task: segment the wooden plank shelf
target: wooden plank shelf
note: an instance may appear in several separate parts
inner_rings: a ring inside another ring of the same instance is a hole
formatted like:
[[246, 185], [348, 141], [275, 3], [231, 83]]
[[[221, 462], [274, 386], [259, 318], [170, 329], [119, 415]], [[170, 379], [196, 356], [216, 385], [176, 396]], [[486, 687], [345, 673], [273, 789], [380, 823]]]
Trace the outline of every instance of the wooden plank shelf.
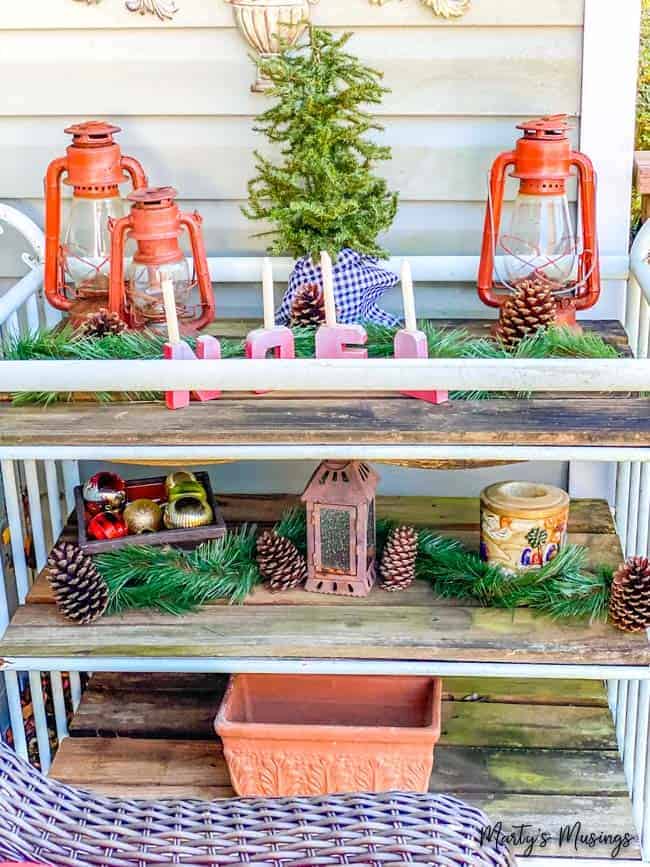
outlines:
[[[245, 445], [256, 446], [347, 446], [351, 445], [422, 446], [473, 446], [480, 445], [519, 446], [650, 446], [650, 399], [626, 394], [569, 394], [561, 392], [538, 394], [531, 399], [492, 399], [481, 401], [453, 401], [437, 407], [393, 393], [335, 395], [323, 393], [297, 396], [275, 391], [260, 395], [231, 392], [224, 398], [208, 404], [193, 405], [180, 412], [169, 412], [163, 404], [124, 402], [103, 405], [82, 399], [45, 408], [31, 405], [16, 408], [6, 401], [0, 404], [0, 448], [60, 446], [107, 447], [216, 447]], [[617, 347], [624, 358], [632, 355], [623, 326], [613, 321], [585, 321], [583, 325]], [[209, 330], [222, 337], [241, 338], [257, 323], [251, 320], [220, 320]], [[487, 336], [494, 320], [434, 320], [438, 327], [462, 327], [474, 336]]]
[[[53, 605], [44, 574], [39, 577], [25, 606], [19, 607], [0, 645], [0, 658], [12, 659], [17, 667], [21, 658], [171, 658], [289, 660], [331, 660], [522, 663], [645, 666], [650, 665], [650, 647], [646, 635], [628, 635], [604, 623], [554, 622], [524, 609], [508, 611], [479, 607], [435, 597], [427, 582], [419, 581], [403, 594], [387, 594], [376, 587], [367, 599], [324, 596], [297, 590], [275, 595], [259, 587], [243, 606], [211, 605], [183, 618], [146, 611], [130, 611], [118, 616], [104, 617], [95, 625], [80, 627], [65, 621]], [[475, 499], [379, 498], [378, 514], [436, 528], [476, 547], [478, 543], [478, 504]], [[569, 528], [571, 541], [588, 546], [592, 562], [617, 565], [623, 556], [607, 504], [587, 500], [573, 502]], [[274, 522], [295, 497], [224, 496], [218, 499], [230, 527], [245, 520], [265, 525]]]
[[[621, 853], [621, 859], [640, 860], [626, 787], [603, 685], [599, 682], [448, 678], [444, 680], [442, 738], [436, 750], [430, 791], [456, 795], [485, 809], [492, 821], [502, 820], [507, 828], [527, 823], [533, 832], [541, 828], [555, 837], [547, 847], [534, 854], [609, 860], [610, 850], [605, 844], [593, 849], [560, 847], [556, 839], [561, 827], [581, 820], [585, 830], [630, 834], [632, 844]], [[212, 721], [226, 682], [220, 676], [94, 674], [70, 727], [71, 737], [62, 742], [50, 774], [63, 782], [122, 797], [182, 797], [219, 798], [235, 796]]]

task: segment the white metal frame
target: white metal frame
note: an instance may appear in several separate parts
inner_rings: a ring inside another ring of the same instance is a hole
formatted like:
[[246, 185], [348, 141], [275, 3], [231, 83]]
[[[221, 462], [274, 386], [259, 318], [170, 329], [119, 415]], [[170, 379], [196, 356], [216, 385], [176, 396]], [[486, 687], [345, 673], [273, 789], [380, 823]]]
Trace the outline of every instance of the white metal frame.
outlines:
[[[627, 254], [629, 192], [632, 167], [634, 103], [640, 0], [612, 4], [597, 0], [585, 0], [581, 148], [593, 158], [599, 174], [599, 232], [607, 293], [620, 293], [619, 311], [638, 361], [504, 362], [337, 362], [265, 363], [245, 362], [148, 362], [104, 365], [100, 363], [34, 362], [22, 366], [0, 361], [0, 390], [80, 390], [84, 389], [131, 390], [158, 388], [161, 381], [176, 389], [191, 386], [230, 389], [345, 389], [354, 381], [354, 390], [456, 388], [575, 390], [650, 390], [650, 223], [638, 235], [630, 258]], [[389, 673], [605, 679], [637, 826], [650, 865], [650, 669], [643, 666], [360, 661], [350, 660], [233, 659], [23, 658], [1, 660], [17, 751], [27, 755], [19, 692], [19, 676], [26, 671], [36, 696], [34, 704], [41, 764], [47, 770], [50, 760], [39, 672], [50, 672], [58, 737], [67, 735], [60, 671], [70, 671], [74, 708], [81, 699], [80, 671], [290, 672]], [[0, 581], [0, 625], [9, 623], [11, 596], [24, 600], [31, 576], [22, 549], [23, 518], [20, 491], [25, 486], [30, 507], [37, 568], [42, 568], [49, 544], [61, 527], [63, 509], [72, 510], [72, 489], [79, 480], [79, 459], [179, 460], [188, 457], [186, 448], [159, 446], [119, 447], [16, 446], [0, 449], [1, 468], [13, 546], [15, 581]], [[650, 444], [626, 449], [598, 446], [556, 447], [544, 449], [543, 459], [599, 464], [605, 472], [616, 464], [616, 523], [626, 554], [650, 555]], [[539, 448], [497, 446], [295, 446], [290, 445], [192, 447], [192, 459], [276, 460], [332, 457], [383, 458], [502, 458], [505, 448], [512, 460], [540, 460]], [[16, 210], [0, 204], [0, 218], [23, 233], [34, 254], [24, 257], [31, 270], [0, 302], [0, 335], [4, 337], [58, 321], [59, 313], [41, 302], [43, 239], [39, 229]], [[411, 257], [414, 280], [447, 283], [474, 281], [479, 260], [474, 257], [421, 257]], [[256, 258], [211, 259], [211, 277], [226, 283], [258, 281], [261, 262]], [[292, 264], [289, 260], [275, 260], [277, 279], [286, 280]], [[548, 859], [521, 859], [529, 867], [546, 864]], [[602, 860], [580, 860], [581, 867], [596, 867]], [[616, 63], [606, 62], [616, 45]], [[573, 859], [560, 859], [556, 863], [573, 864]], [[43, 512], [43, 492], [48, 506]]]

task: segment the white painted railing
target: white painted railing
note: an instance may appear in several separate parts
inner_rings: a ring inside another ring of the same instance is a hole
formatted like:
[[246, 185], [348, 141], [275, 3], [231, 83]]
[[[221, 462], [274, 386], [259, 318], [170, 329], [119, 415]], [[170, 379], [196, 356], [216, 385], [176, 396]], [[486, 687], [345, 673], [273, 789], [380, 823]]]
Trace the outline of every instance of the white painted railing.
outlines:
[[[639, 234], [632, 254], [625, 324], [638, 360], [502, 361], [427, 362], [383, 361], [361, 362], [303, 361], [297, 364], [272, 361], [102, 363], [98, 362], [0, 362], [0, 390], [144, 390], [165, 384], [174, 388], [194, 386], [229, 389], [280, 388], [284, 390], [420, 388], [431, 387], [574, 391], [650, 389], [649, 332], [650, 266], [645, 255], [650, 247], [650, 228]], [[120, 457], [120, 450], [31, 448], [26, 452], [17, 447], [0, 450], [3, 485], [10, 529], [15, 576], [0, 582], [0, 629], [8, 623], [14, 597], [23, 602], [34, 575], [43, 567], [50, 545], [60, 532], [64, 515], [73, 509], [73, 487], [79, 483], [78, 459]], [[608, 678], [609, 696], [636, 819], [650, 861], [650, 764], [648, 750], [650, 710], [650, 671], [640, 667], [456, 663], [440, 665], [394, 663], [395, 673], [421, 673], [427, 665], [443, 674], [530, 677], [577, 677]], [[32, 689], [40, 764], [47, 771], [51, 757], [40, 677], [45, 670], [51, 683], [56, 731], [60, 739], [68, 734], [61, 671], [70, 671], [74, 708], [81, 699], [80, 672], [97, 670], [196, 671], [296, 670], [296, 662], [275, 659], [262, 664], [258, 660], [86, 659], [27, 659], [5, 662], [5, 683], [17, 752], [26, 756], [27, 747], [20, 703], [20, 682], [27, 679]], [[637, 460], [618, 463], [616, 510], [618, 528], [627, 554], [648, 554], [650, 514], [650, 448], [642, 444], [630, 454]], [[33, 269], [0, 300], [0, 334], [13, 336], [59, 320], [58, 314], [42, 303], [42, 267], [32, 260]], [[415, 280], [433, 282], [470, 282], [475, 275], [478, 260], [472, 257], [412, 257]], [[259, 259], [211, 259], [212, 279], [229, 283], [253, 282], [260, 277]], [[407, 457], [427, 456], [479, 458], [496, 455], [495, 448], [476, 446], [428, 448], [411, 447]], [[386, 664], [335, 660], [306, 664], [306, 670], [351, 671], [386, 672]], [[570, 447], [561, 452], [564, 459], [620, 461], [620, 450], [601, 447]], [[630, 261], [622, 256], [603, 259], [604, 277], [627, 280]], [[24, 527], [23, 490], [27, 499], [35, 559], [34, 570], [27, 562], [22, 544]], [[232, 447], [232, 458], [288, 457], [270, 447]], [[171, 449], [142, 447], [133, 457], [169, 459], [182, 456]], [[539, 449], [498, 446], [514, 458], [540, 459]], [[275, 262], [278, 279], [287, 279], [291, 263], [287, 260]], [[206, 447], [192, 454], [198, 459], [214, 457], [215, 451]], [[26, 226], [34, 251], [40, 248], [32, 226]], [[367, 456], [388, 456], [384, 445]], [[293, 457], [306, 456], [297, 448]]]

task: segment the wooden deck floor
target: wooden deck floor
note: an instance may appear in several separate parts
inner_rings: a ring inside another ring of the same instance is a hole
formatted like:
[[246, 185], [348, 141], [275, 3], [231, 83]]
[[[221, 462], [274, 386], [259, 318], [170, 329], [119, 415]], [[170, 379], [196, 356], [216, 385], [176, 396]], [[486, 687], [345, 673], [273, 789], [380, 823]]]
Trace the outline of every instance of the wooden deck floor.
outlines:
[[[455, 794], [485, 809], [493, 822], [503, 821], [509, 829], [526, 824], [529, 835], [546, 830], [554, 837], [545, 848], [535, 848], [533, 855], [608, 860], [612, 846], [603, 843], [592, 848], [558, 844], [560, 828], [581, 820], [584, 831], [630, 834], [633, 842], [621, 852], [621, 858], [637, 861], [640, 857], [631, 819], [631, 811], [603, 686], [598, 682], [468, 679], [448, 679], [444, 683], [443, 736], [436, 750], [430, 791]], [[234, 797], [226, 766], [212, 723], [226, 679], [215, 675], [133, 675], [95, 674], [52, 767], [51, 775], [61, 781], [107, 794], [140, 798], [186, 797], [209, 798]]]
[[[146, 611], [129, 611], [119, 616], [105, 617], [94, 625], [81, 627], [65, 621], [54, 605], [45, 575], [39, 576], [26, 605], [19, 607], [0, 645], [0, 657], [15, 659], [41, 657], [191, 657], [218, 659], [245, 658], [403, 660], [638, 665], [650, 665], [650, 645], [646, 635], [629, 635], [603, 623], [554, 622], [523, 609], [511, 611], [484, 608], [435, 597], [426, 581], [418, 582], [404, 594], [387, 594], [376, 588], [366, 600], [306, 594], [302, 589], [274, 596], [260, 587], [243, 606], [211, 605], [183, 618]], [[378, 514], [440, 529], [477, 548], [478, 543], [478, 504], [475, 499], [379, 498]], [[580, 501], [573, 504], [569, 529], [571, 541], [588, 546], [593, 563], [619, 564], [622, 555], [609, 510], [605, 502]], [[284, 508], [296, 501], [290, 497], [219, 497], [229, 525], [245, 520], [267, 524], [277, 519]], [[65, 533], [73, 534], [70, 524]]]

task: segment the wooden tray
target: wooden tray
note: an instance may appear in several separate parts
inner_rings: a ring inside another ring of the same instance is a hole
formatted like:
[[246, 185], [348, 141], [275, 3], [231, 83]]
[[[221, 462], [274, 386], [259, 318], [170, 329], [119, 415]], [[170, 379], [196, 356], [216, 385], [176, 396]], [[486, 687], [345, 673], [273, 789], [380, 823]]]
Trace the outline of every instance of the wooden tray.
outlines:
[[[103, 540], [90, 539], [87, 535], [83, 494], [83, 486], [76, 486], [74, 492], [76, 509], [78, 544], [81, 549], [88, 554], [97, 554], [134, 545], [173, 545], [177, 547], [193, 547], [207, 540], [222, 537], [226, 532], [226, 526], [213, 492], [208, 474], [203, 472], [195, 472], [196, 478], [204, 487], [208, 497], [208, 501], [213, 510], [214, 520], [211, 524], [189, 529], [174, 529], [137, 535], [129, 535], [119, 539]], [[126, 481], [127, 503], [139, 498], [149, 498], [158, 502], [165, 501], [165, 476], [140, 479]]]

